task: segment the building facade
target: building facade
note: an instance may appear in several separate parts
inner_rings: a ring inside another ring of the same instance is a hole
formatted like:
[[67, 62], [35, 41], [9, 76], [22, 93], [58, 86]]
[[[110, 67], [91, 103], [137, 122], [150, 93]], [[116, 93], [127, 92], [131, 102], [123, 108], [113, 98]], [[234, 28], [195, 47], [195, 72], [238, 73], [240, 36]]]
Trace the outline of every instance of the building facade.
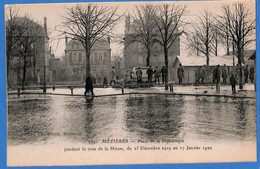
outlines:
[[[125, 43], [124, 50], [124, 56], [125, 68], [129, 73], [132, 69], [132, 68], [137, 66], [144, 67], [146, 66], [146, 57], [147, 53], [144, 45], [138, 42], [134, 42], [134, 43], [127, 44]], [[180, 38], [178, 37], [168, 51], [168, 70], [169, 74], [168, 75], [169, 81], [173, 80], [174, 67], [173, 63], [175, 59], [179, 54], [180, 56]], [[157, 66], [160, 68], [165, 65], [165, 60], [163, 47], [157, 43], [156, 43], [152, 46], [150, 60], [150, 65], [153, 66]], [[125, 42], [129, 41], [126, 39], [131, 37], [132, 36], [130, 35], [135, 33], [131, 28], [130, 16], [127, 16], [125, 22]]]
[[[65, 68], [66, 80], [69, 83], [76, 83], [81, 84], [85, 82], [86, 72], [86, 52], [83, 46], [79, 41], [73, 39], [67, 42], [66, 43], [66, 47], [65, 51], [64, 64]], [[94, 78], [96, 83], [99, 84], [103, 82], [103, 78], [106, 77], [108, 78], [106, 79], [110, 79], [111, 69], [111, 56], [110, 41], [108, 40], [100, 40], [95, 43], [91, 49], [90, 56], [90, 60], [91, 74]]]

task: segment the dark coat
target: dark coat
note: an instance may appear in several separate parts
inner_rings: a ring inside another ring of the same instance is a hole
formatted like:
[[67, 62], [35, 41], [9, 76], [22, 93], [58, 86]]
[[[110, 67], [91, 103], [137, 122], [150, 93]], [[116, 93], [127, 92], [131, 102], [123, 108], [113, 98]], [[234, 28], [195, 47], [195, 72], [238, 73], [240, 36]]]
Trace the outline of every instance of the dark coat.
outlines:
[[222, 78], [225, 79], [226, 79], [228, 75], [227, 71], [225, 67], [223, 67], [222, 70]]
[[161, 70], [162, 76], [165, 76], [167, 71], [166, 68], [162, 68]]
[[254, 67], [251, 67], [249, 71], [250, 71], [250, 76], [249, 74], [250, 79], [254, 79]]
[[184, 71], [183, 67], [179, 67], [177, 71], [178, 78], [184, 78]]
[[89, 75], [86, 79], [86, 82], [85, 87], [86, 91], [92, 91], [93, 89], [92, 81], [90, 76]]
[[219, 82], [220, 80], [221, 75], [220, 70], [218, 67], [214, 69], [213, 72], [213, 81], [215, 81]]
[[148, 76], [152, 76], [153, 74], [153, 69], [152, 68], [148, 68], [146, 72]]
[[248, 77], [249, 72], [247, 67], [245, 67], [244, 70], [244, 76]]
[[238, 83], [237, 82], [234, 76], [231, 76], [230, 79], [230, 83], [233, 87], [234, 86]]

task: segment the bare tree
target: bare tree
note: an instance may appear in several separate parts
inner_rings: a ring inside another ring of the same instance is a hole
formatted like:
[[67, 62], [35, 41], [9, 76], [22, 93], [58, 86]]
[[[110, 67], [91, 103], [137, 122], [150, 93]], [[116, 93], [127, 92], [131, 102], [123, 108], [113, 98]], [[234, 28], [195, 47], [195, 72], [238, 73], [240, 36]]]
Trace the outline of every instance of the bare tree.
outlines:
[[153, 5], [144, 5], [140, 7], [135, 6], [135, 11], [133, 17], [133, 24], [131, 24], [131, 29], [132, 27], [133, 32], [129, 33], [125, 39], [125, 43], [126, 45], [137, 42], [140, 43], [145, 46], [147, 55], [146, 58], [146, 66], [150, 66], [150, 61], [151, 49], [153, 45], [156, 41], [154, 40], [157, 35], [158, 31], [156, 28], [155, 23], [153, 19], [153, 15], [155, 8]]
[[36, 44], [42, 34], [44, 34], [44, 31], [42, 26], [30, 19], [26, 17], [19, 17], [15, 18], [17, 21], [18, 26], [17, 27], [17, 31], [15, 35], [19, 37], [15, 45], [15, 50], [19, 57], [22, 58], [23, 62], [23, 71], [22, 86], [22, 90], [24, 90], [26, 77], [26, 72], [28, 64], [29, 62], [30, 64], [32, 63], [34, 59], [31, 59], [35, 57], [36, 57], [35, 52], [36, 48]]
[[220, 42], [226, 50], [226, 55], [230, 55], [230, 48], [232, 47], [233, 41], [232, 43], [232, 38], [230, 37], [229, 30], [230, 29], [228, 24], [226, 23], [225, 22], [225, 27], [219, 27], [224, 25], [222, 24], [220, 25], [219, 23], [217, 26], [218, 31], [219, 35], [219, 38]]
[[159, 32], [159, 35], [155, 38], [156, 42], [160, 44], [163, 48], [164, 49], [165, 67], [167, 71], [166, 70], [165, 83], [165, 90], [168, 90], [168, 52], [169, 48], [173, 45], [177, 38], [179, 38], [184, 31], [184, 22], [182, 21], [182, 17], [185, 11], [186, 7], [187, 6], [183, 6], [176, 4], [171, 5], [167, 4], [162, 5], [158, 6], [155, 12], [154, 13], [154, 20], [156, 24], [156, 26]]
[[[201, 18], [200, 16], [199, 19], [199, 23], [193, 27], [195, 29], [194, 30], [191, 34], [187, 36], [188, 48], [192, 51], [198, 51], [206, 56], [206, 64], [208, 67], [209, 63], [209, 55], [214, 52], [214, 47], [215, 47], [217, 51], [217, 43], [218, 45], [217, 39], [216, 32], [214, 32], [214, 26], [210, 15], [206, 10]], [[213, 44], [214, 40], [214, 37], [216, 37], [215, 40], [215, 45]]]
[[213, 39], [212, 48], [215, 55], [216, 56], [218, 56], [218, 49], [220, 41], [220, 35], [218, 30], [218, 26], [215, 22], [215, 24], [213, 24], [212, 31], [213, 35]]
[[6, 30], [6, 55], [7, 73], [7, 79], [8, 87], [10, 86], [9, 81], [9, 76], [10, 68], [11, 54], [14, 49], [14, 47], [18, 41], [20, 37], [19, 38], [19, 34], [17, 34], [18, 30], [19, 32], [23, 31], [18, 29], [19, 27], [18, 23], [16, 19], [18, 15], [18, 10], [16, 10], [12, 8], [11, 8], [7, 11], [6, 16]]
[[237, 4], [223, 6], [222, 10], [223, 14], [218, 17], [217, 20], [220, 25], [220, 30], [225, 33], [226, 23], [229, 27], [228, 32], [228, 36], [231, 37], [235, 47], [238, 60], [239, 70], [239, 88], [241, 89], [243, 88], [242, 81], [242, 68], [241, 64], [244, 63], [244, 58], [243, 53], [245, 49], [251, 42], [255, 41], [255, 18], [251, 18], [254, 17], [250, 11], [246, 6], [245, 4], [241, 3], [235, 3]]
[[119, 21], [122, 16], [117, 15], [117, 11], [118, 7], [113, 7], [94, 5], [77, 5], [76, 7], [66, 8], [67, 16], [64, 16], [64, 23], [67, 27], [67, 31], [65, 33], [69, 35], [72, 38], [79, 41], [85, 49], [86, 55], [86, 79], [90, 73], [90, 51], [96, 41], [108, 37], [111, 33], [112, 28], [113, 28], [117, 21]]

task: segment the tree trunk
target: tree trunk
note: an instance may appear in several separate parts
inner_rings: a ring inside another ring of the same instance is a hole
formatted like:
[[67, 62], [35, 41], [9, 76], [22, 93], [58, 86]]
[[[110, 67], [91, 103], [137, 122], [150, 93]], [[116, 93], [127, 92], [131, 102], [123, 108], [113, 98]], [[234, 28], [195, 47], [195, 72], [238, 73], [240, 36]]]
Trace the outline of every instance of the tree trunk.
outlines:
[[167, 47], [164, 46], [164, 50], [165, 60], [165, 66], [166, 70], [165, 79], [165, 90], [168, 90], [168, 51]]
[[8, 57], [6, 58], [7, 62], [7, 70], [6, 68], [7, 74], [7, 88], [11, 87], [10, 86], [10, 82], [9, 75], [10, 69], [9, 71], [10, 67], [10, 54], [8, 50], [6, 56]]
[[147, 55], [146, 62], [146, 66], [150, 66], [150, 60], [151, 50], [149, 45], [147, 45], [146, 49], [147, 47]]
[[26, 55], [24, 56], [24, 60], [23, 73], [22, 86], [22, 90], [26, 89], [25, 88], [25, 84], [26, 72], [26, 67], [27, 63], [26, 59]]
[[226, 46], [227, 50], [226, 48], [227, 52], [227, 55], [230, 55], [229, 44], [229, 40], [228, 39], [229, 37], [227, 35]]
[[217, 32], [216, 34], [215, 37], [216, 35], [215, 44], [215, 56], [219, 55], [218, 54], [218, 45]]
[[241, 54], [242, 51], [240, 45], [236, 45], [239, 46], [237, 48], [238, 52], [237, 50], [238, 54], [238, 58], [239, 72], [239, 89], [243, 89], [242, 76], [242, 52]]
[[209, 48], [210, 47], [206, 46], [206, 65], [209, 66]]
[[86, 52], [86, 78], [90, 75], [91, 71], [90, 66], [90, 49], [91, 48], [87, 47]]

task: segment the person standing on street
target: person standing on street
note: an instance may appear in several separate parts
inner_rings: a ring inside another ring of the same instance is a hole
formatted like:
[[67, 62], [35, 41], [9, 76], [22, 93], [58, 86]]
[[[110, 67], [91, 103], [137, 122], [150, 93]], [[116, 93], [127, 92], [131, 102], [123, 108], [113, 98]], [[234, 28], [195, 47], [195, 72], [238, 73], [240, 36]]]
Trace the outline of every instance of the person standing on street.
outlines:
[[108, 82], [106, 76], [103, 78], [103, 87], [108, 87]]
[[177, 73], [180, 85], [182, 82], [183, 77], [184, 79], [184, 70], [181, 64], [179, 64], [179, 69], [178, 67]]
[[137, 80], [137, 84], [141, 84], [142, 82], [142, 71], [139, 66], [136, 72]]
[[250, 75], [249, 73], [249, 77], [251, 81], [251, 83], [254, 83], [254, 67], [252, 65], [249, 71]]
[[161, 70], [162, 76], [162, 81], [163, 85], [165, 82], [165, 78], [167, 70], [166, 69], [164, 65]]
[[224, 67], [222, 69], [222, 73], [223, 83], [226, 84], [227, 74], [226, 64], [224, 64]]
[[197, 67], [195, 70], [195, 83], [199, 83], [200, 81], [200, 70], [201, 72], [200, 67]]
[[246, 67], [244, 69], [244, 73], [245, 83], [248, 83], [248, 76], [249, 74], [248, 69], [248, 65], [246, 65]]
[[148, 82], [151, 83], [152, 82], [153, 70], [150, 65], [149, 67], [146, 72], [146, 73], [148, 76]]
[[230, 78], [230, 82], [232, 89], [232, 93], [236, 93], [236, 86], [237, 82], [234, 76], [234, 74], [232, 74]]
[[91, 75], [89, 74], [86, 79], [85, 88], [85, 90], [84, 95], [87, 96], [87, 92], [89, 92], [90, 91], [92, 95], [92, 98], [94, 96], [93, 87], [92, 80], [91, 79]]
[[220, 65], [216, 65], [218, 66], [213, 70], [213, 83], [216, 83], [216, 91], [219, 92], [220, 92], [220, 83], [219, 85], [220, 81], [220, 73], [221, 75], [220, 68], [219, 69]]
[[201, 74], [200, 72], [201, 78], [201, 83], [204, 83], [206, 76], [206, 71], [205, 64], [201, 69]]
[[159, 85], [160, 72], [161, 73], [159, 68], [156, 66], [156, 69], [154, 70], [155, 80], [155, 85], [156, 83], [157, 81]]
[[111, 86], [113, 82], [115, 86], [116, 75], [116, 71], [113, 65], [112, 69], [111, 74], [111, 80], [110, 84]]

